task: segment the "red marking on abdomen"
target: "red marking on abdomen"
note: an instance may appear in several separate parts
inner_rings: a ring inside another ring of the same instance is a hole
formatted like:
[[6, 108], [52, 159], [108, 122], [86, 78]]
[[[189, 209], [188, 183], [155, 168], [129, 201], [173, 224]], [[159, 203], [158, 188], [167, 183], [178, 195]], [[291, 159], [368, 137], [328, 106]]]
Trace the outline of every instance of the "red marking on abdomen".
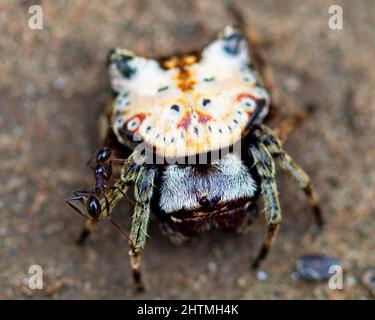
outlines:
[[199, 111], [196, 111], [197, 115], [198, 115], [198, 119], [199, 123], [205, 124], [206, 123], [211, 120], [212, 120], [212, 116]]
[[240, 93], [236, 98], [236, 99], [239, 103], [243, 98], [250, 98], [256, 101], [258, 100], [258, 98], [249, 93]]
[[139, 128], [143, 122], [146, 117], [146, 114], [144, 113], [140, 113], [138, 114], [137, 114], [132, 117], [125, 122], [125, 126], [126, 125], [130, 122], [135, 119], [138, 119], [139, 123], [136, 128], [135, 127], [132, 131], [131, 129], [132, 132], [136, 132]]
[[184, 116], [181, 119], [177, 125], [177, 128], [184, 128], [182, 129], [187, 130], [191, 123], [191, 116], [190, 112], [186, 112]]

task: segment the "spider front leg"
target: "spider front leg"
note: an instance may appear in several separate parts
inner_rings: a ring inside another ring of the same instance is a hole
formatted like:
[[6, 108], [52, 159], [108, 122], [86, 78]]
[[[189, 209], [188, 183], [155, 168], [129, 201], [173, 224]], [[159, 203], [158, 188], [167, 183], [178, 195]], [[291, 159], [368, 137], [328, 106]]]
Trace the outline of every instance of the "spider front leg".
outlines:
[[254, 164], [261, 179], [261, 189], [264, 202], [266, 219], [268, 225], [266, 237], [258, 255], [254, 261], [252, 266], [255, 270], [259, 266], [260, 262], [265, 259], [274, 241], [280, 226], [282, 216], [279, 202], [277, 187], [275, 180], [275, 166], [271, 155], [264, 144], [258, 142], [258, 144], [250, 147], [250, 152], [254, 160]]
[[132, 224], [130, 236], [130, 241], [129, 241], [131, 249], [129, 253], [130, 257], [130, 262], [133, 273], [133, 277], [136, 285], [137, 291], [141, 292], [144, 291], [144, 287], [141, 274], [141, 253], [144, 248], [146, 240], [148, 223], [150, 214], [151, 200], [153, 192], [154, 182], [156, 172], [155, 168], [143, 166], [140, 170], [136, 180], [134, 193], [136, 202], [132, 219]]
[[324, 221], [317, 194], [315, 190], [312, 185], [310, 178], [303, 169], [301, 169], [289, 155], [285, 152], [278, 155], [278, 162], [281, 168], [289, 174], [297, 184], [298, 184], [305, 194], [308, 200], [313, 212], [316, 224], [320, 230], [324, 225]]
[[261, 139], [271, 153], [273, 157], [277, 159], [280, 166], [298, 185], [304, 192], [307, 198], [312, 209], [314, 215], [315, 221], [319, 229], [323, 227], [324, 221], [321, 209], [319, 203], [319, 199], [315, 190], [312, 185], [310, 177], [307, 174], [302, 168], [298, 166], [288, 153], [283, 150], [281, 142], [275, 137], [270, 129], [263, 125], [260, 127], [261, 135]]
[[115, 206], [125, 195], [128, 188], [136, 179], [139, 169], [139, 165], [134, 162], [133, 156], [130, 156], [128, 160], [123, 162], [123, 166], [121, 172], [121, 177], [115, 182], [114, 186], [107, 188], [102, 196], [97, 205], [100, 209], [99, 215], [93, 219], [84, 213], [77, 207], [70, 202], [73, 201], [81, 201], [89, 198], [87, 197], [94, 191], [91, 189], [82, 189], [74, 192], [75, 196], [66, 202], [78, 213], [87, 219], [90, 218], [81, 232], [77, 242], [80, 246], [83, 244], [92, 232], [97, 222], [108, 218], [111, 223], [114, 223], [110, 215], [112, 210]]

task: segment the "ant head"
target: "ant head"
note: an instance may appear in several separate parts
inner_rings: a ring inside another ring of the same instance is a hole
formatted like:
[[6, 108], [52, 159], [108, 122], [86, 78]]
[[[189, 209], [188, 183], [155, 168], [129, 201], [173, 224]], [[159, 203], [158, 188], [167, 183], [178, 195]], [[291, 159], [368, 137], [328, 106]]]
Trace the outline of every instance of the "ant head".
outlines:
[[109, 159], [111, 152], [109, 148], [105, 147], [104, 146], [97, 154], [96, 161], [99, 163], [103, 162]]
[[99, 200], [95, 197], [90, 195], [87, 201], [87, 212], [93, 219], [97, 220], [100, 218], [101, 210], [101, 206]]
[[98, 164], [95, 168], [95, 174], [96, 176], [100, 175], [104, 175], [105, 174], [105, 170], [103, 166], [104, 165]]

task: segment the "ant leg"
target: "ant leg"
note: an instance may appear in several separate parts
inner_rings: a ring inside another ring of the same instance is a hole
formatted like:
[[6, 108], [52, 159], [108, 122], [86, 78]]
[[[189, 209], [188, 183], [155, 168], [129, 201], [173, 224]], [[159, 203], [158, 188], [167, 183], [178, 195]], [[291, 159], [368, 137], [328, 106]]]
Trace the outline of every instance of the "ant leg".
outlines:
[[107, 213], [107, 216], [109, 219], [110, 215], [110, 202], [108, 200], [107, 196], [104, 194], [105, 205]]
[[266, 219], [268, 225], [267, 234], [265, 239], [256, 259], [254, 261], [252, 266], [254, 270], [258, 267], [261, 261], [265, 259], [274, 241], [279, 229], [281, 220], [281, 211], [279, 203], [277, 187], [275, 180], [275, 166], [271, 155], [264, 144], [260, 143], [256, 146], [250, 147], [250, 152], [254, 160], [258, 173], [261, 178], [261, 187], [265, 208]]
[[86, 188], [85, 189], [81, 189], [73, 191], [73, 194], [77, 196], [78, 196], [82, 194], [88, 194], [92, 193], [92, 189]]
[[75, 196], [64, 201], [74, 210], [74, 211], [86, 219], [88, 219], [88, 217], [83, 213], [81, 209], [80, 209], [71, 202], [74, 201], [81, 201], [86, 198], [88, 198], [84, 195], [75, 195]]
[[153, 192], [153, 186], [156, 173], [156, 169], [152, 168], [141, 167], [136, 180], [134, 194], [135, 194], [136, 204], [132, 218], [132, 224], [130, 236], [130, 245], [131, 249], [129, 253], [130, 257], [130, 263], [132, 268], [134, 281], [138, 292], [144, 291], [144, 286], [141, 273], [141, 253], [145, 245], [147, 233], [147, 229], [149, 220], [151, 203], [151, 199]]
[[94, 156], [93, 156], [86, 162], [86, 166], [90, 168], [91, 170], [95, 170], [95, 168], [93, 164]]
[[122, 194], [122, 196], [126, 197], [126, 198], [129, 202], [135, 206], [136, 204], [133, 199], [130, 198], [128, 194], [123, 191], [122, 189], [116, 186], [112, 186], [108, 188], [115, 191], [117, 191]]
[[114, 158], [116, 159], [110, 159], [108, 167], [108, 172], [106, 176], [106, 180], [109, 181], [113, 173], [113, 164], [116, 163], [120, 165], [128, 165], [132, 161], [128, 159], [120, 159]]
[[83, 245], [88, 236], [90, 235], [94, 227], [95, 223], [95, 221], [85, 215], [79, 208], [74, 205], [71, 201], [80, 201], [86, 198], [86, 196], [82, 195], [76, 195], [76, 196], [67, 200], [66, 199], [66, 203], [80, 215], [87, 219], [86, 224], [79, 237], [76, 241], [78, 245]]
[[84, 244], [85, 242], [92, 232], [96, 224], [96, 222], [92, 219], [88, 219], [85, 226], [81, 232], [80, 236], [79, 237], [76, 242], [79, 246], [85, 245]]
[[76, 241], [78, 245], [83, 245], [88, 236], [90, 235], [94, 227], [95, 223], [95, 221], [89, 217], [84, 214], [79, 208], [74, 205], [71, 201], [81, 201], [86, 198], [87, 198], [86, 195], [76, 195], [76, 196], [65, 201], [72, 208], [80, 215], [87, 219], [86, 224], [79, 237], [77, 241]]
[[305, 194], [312, 209], [315, 219], [316, 224], [320, 230], [324, 226], [324, 221], [317, 194], [315, 190], [312, 185], [310, 178], [304, 170], [298, 166], [292, 158], [286, 152], [282, 152], [282, 153], [278, 155], [278, 161], [281, 168], [288, 173], [288, 174], [299, 186]]
[[250, 228], [254, 221], [258, 218], [259, 214], [259, 212], [258, 207], [256, 203], [252, 203], [246, 211], [246, 217], [242, 223], [243, 224], [239, 225], [236, 229], [236, 232], [243, 234], [247, 232]]
[[115, 158], [111, 159], [111, 162], [114, 162], [120, 164], [128, 164], [132, 162], [134, 160], [130, 159], [124, 159]]
[[111, 178], [112, 174], [112, 160], [109, 161], [108, 171], [106, 179], [107, 181]]
[[287, 117], [281, 122], [275, 130], [275, 134], [279, 139], [281, 141], [284, 143], [291, 132], [292, 132], [303, 123], [308, 114], [308, 112], [303, 110], [299, 112], [298, 112]]

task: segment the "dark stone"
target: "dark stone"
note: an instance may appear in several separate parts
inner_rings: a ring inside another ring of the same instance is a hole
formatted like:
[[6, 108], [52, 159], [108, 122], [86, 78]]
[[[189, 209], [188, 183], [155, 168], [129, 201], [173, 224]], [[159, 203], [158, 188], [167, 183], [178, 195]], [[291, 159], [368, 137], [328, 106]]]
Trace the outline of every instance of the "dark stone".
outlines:
[[329, 272], [330, 267], [334, 265], [341, 265], [341, 261], [337, 259], [332, 257], [321, 255], [307, 255], [299, 258], [296, 265], [298, 277], [307, 280], [326, 280], [330, 278], [333, 274]]
[[375, 296], [375, 270], [367, 270], [364, 274], [362, 280], [364, 284], [369, 291], [372, 295], [374, 298]]

